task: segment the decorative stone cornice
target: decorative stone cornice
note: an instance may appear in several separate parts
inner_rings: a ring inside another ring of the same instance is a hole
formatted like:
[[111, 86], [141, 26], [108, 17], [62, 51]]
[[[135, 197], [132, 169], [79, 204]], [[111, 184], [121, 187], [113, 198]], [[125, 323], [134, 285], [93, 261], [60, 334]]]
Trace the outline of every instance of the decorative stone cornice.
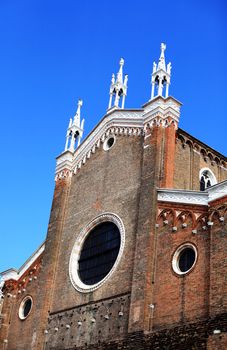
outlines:
[[68, 169], [64, 169], [62, 170], [57, 173], [55, 177], [55, 181], [61, 180], [72, 176], [72, 171]]
[[169, 126], [173, 122], [177, 130], [180, 115], [180, 111], [181, 103], [172, 97], [164, 98], [162, 96], [158, 96], [144, 105], [144, 115], [143, 113], [144, 124], [150, 127], [154, 125], [161, 125], [165, 127]]
[[209, 198], [209, 202], [210, 202], [214, 200], [218, 199], [227, 195], [227, 181], [223, 181], [223, 182], [217, 184], [213, 186], [208, 188], [207, 190]]
[[165, 189], [158, 189], [158, 200], [160, 201], [167, 202], [182, 203], [186, 204], [203, 205], [207, 205], [208, 203], [208, 193], [204, 191], [205, 192], [200, 192], [187, 190]]
[[210, 147], [199, 140], [198, 140], [183, 130], [179, 128], [176, 137], [177, 142], [180, 142], [183, 148], [190, 147], [196, 154], [200, 154], [203, 158], [205, 162], [210, 163], [212, 166], [216, 164], [218, 166], [219, 166], [224, 169], [227, 170], [227, 160], [225, 156], [214, 150]]
[[107, 112], [107, 113], [95, 128], [87, 137], [82, 144], [78, 147], [74, 153], [70, 151], [63, 152], [60, 156], [57, 157], [56, 175], [55, 180], [61, 179], [76, 173], [81, 167], [97, 150], [109, 135], [136, 136], [144, 136], [147, 127], [159, 126], [166, 127], [173, 123], [177, 129], [180, 112], [180, 102], [171, 97], [165, 98], [158, 96], [144, 105], [142, 109], [121, 109], [113, 108]]
[[128, 110], [114, 109], [108, 112], [94, 130], [90, 133], [82, 144], [77, 149], [74, 154], [69, 151], [63, 153], [59, 156], [57, 158], [56, 175], [55, 179], [57, 180], [60, 178], [70, 175], [70, 171], [76, 173], [81, 167], [96, 151], [105, 140], [110, 134], [118, 135], [131, 136], [137, 136], [143, 134], [143, 109], [133, 110]]
[[199, 235], [222, 226], [226, 223], [226, 219], [227, 205], [225, 204], [213, 207], [214, 206], [209, 207], [209, 206], [204, 207], [201, 211], [198, 205], [189, 206], [189, 205], [181, 206], [177, 203], [168, 204], [160, 203], [158, 207], [156, 222], [155, 226], [156, 230], [163, 230], [163, 229], [171, 234], [186, 231], [190, 231], [192, 235]]
[[11, 279], [17, 281], [21, 278], [21, 277], [31, 266], [38, 258], [42, 254], [45, 249], [45, 241], [32, 255], [21, 267], [19, 270], [14, 269], [12, 268], [2, 272], [0, 274], [3, 277], [4, 281], [11, 280]]
[[61, 154], [61, 155], [56, 158], [56, 165], [57, 173], [56, 171], [55, 181], [62, 179], [66, 177], [71, 176], [72, 163], [73, 159], [73, 153], [69, 150], [65, 151]]
[[225, 181], [220, 183], [206, 189], [206, 191], [194, 191], [190, 190], [170, 189], [159, 189], [157, 190], [158, 194], [158, 199], [159, 201], [168, 202], [180, 203], [184, 204], [203, 205], [208, 206], [209, 202], [220, 198], [227, 195], [227, 180]]

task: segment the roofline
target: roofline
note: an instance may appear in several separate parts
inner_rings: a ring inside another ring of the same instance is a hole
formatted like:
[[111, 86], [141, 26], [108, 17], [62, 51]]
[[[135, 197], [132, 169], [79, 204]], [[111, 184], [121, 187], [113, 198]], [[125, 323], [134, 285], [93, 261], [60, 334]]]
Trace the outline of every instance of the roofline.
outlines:
[[193, 139], [199, 144], [200, 144], [206, 148], [210, 149], [212, 152], [216, 154], [220, 157], [224, 158], [225, 161], [227, 161], [227, 157], [214, 149], [208, 145], [198, 139], [184, 130], [178, 127], [177, 133], [178, 132], [185, 134], [188, 137]]
[[1, 277], [6, 281], [10, 279], [18, 280], [24, 273], [37, 259], [43, 252], [45, 249], [45, 240], [36, 250], [25, 262], [18, 270], [14, 268], [11, 268], [6, 270], [2, 272], [0, 272]]
[[165, 101], [169, 101], [167, 100], [172, 99], [178, 104], [180, 105], [178, 106], [182, 106], [182, 103], [174, 97], [170, 95], [171, 96], [165, 97], [158, 95], [156, 96], [150, 100], [146, 102], [146, 103], [142, 105], [143, 108], [150, 104], [152, 101], [152, 103], [157, 100], [160, 99], [164, 100]]
[[72, 152], [68, 150], [61, 153], [56, 157], [56, 160], [61, 157], [64, 153], [68, 152], [68, 151], [72, 153], [72, 155], [73, 155], [79, 151], [82, 146], [90, 136], [98, 127], [104, 120], [104, 119], [112, 114], [117, 111], [122, 112], [122, 111], [127, 112], [142, 112], [145, 110], [142, 108], [129, 108], [125, 109], [117, 108], [111, 108], [113, 109], [108, 112], [108, 109], [106, 113], [92, 129], [86, 136], [83, 140], [81, 144], [78, 146], [74, 152]]

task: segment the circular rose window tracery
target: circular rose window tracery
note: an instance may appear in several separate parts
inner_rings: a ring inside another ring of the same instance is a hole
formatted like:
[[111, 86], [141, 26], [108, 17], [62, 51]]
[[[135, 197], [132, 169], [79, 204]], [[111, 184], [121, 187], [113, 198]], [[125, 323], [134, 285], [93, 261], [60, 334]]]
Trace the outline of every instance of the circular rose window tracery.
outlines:
[[125, 230], [121, 219], [117, 215], [110, 213], [105, 213], [92, 220], [79, 234], [73, 248], [70, 259], [69, 270], [70, 278], [73, 285], [79, 292], [90, 292], [100, 287], [112, 275], [118, 264], [122, 255], [125, 241]]

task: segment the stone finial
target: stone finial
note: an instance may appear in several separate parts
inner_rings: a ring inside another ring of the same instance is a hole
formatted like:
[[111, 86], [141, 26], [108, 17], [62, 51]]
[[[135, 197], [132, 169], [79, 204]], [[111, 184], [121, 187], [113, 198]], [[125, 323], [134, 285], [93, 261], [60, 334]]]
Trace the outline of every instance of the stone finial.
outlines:
[[114, 73], [112, 74], [111, 85], [115, 84], [115, 74]]
[[84, 118], [81, 122], [81, 108], [83, 104], [83, 101], [79, 98], [77, 106], [77, 110], [73, 119], [71, 117], [70, 119], [67, 131], [66, 138], [65, 151], [69, 150], [72, 152], [76, 151], [75, 150], [80, 144], [81, 139], [83, 135], [84, 127]]
[[[124, 79], [123, 77], [123, 72], [124, 60], [125, 59], [121, 58], [119, 63], [120, 67], [115, 80], [115, 76], [113, 73], [112, 76], [110, 90], [110, 95], [108, 109], [112, 108], [113, 107], [119, 108], [120, 98], [121, 100], [121, 106], [122, 110], [124, 108], [126, 93], [127, 95], [127, 89], [128, 75], [125, 75]], [[112, 100], [114, 95], [115, 97], [115, 98], [113, 106], [112, 105]]]
[[123, 84], [123, 72], [124, 60], [125, 59], [121, 58], [119, 64], [120, 66], [119, 71], [117, 75], [117, 83], [122, 84]]
[[166, 49], [166, 45], [163, 43], [161, 43], [161, 52], [158, 65], [158, 70], [160, 69], [164, 69], [162, 70], [166, 71], [165, 57], [164, 53]]
[[[151, 95], [151, 101], [154, 97], [158, 96], [161, 96], [167, 98], [169, 94], [169, 90], [171, 71], [171, 63], [170, 63], [166, 66], [165, 60], [165, 56], [166, 44], [162, 43], [161, 44], [161, 52], [159, 60], [158, 65], [154, 62], [153, 65], [153, 69], [151, 82], [152, 86]], [[164, 95], [164, 91], [165, 89], [165, 93]]]
[[83, 102], [80, 98], [78, 101], [77, 107], [78, 105], [77, 110], [75, 116], [74, 115], [73, 125], [80, 127], [80, 118], [81, 108], [83, 104]]

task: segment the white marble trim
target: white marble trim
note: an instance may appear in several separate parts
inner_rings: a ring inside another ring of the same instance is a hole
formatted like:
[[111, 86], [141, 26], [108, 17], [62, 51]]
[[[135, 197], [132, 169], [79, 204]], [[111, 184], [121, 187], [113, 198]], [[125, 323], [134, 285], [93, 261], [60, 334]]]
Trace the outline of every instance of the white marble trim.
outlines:
[[159, 189], [157, 190], [158, 194], [158, 201], [171, 202], [189, 204], [200, 205], [204, 205], [208, 206], [209, 202], [227, 195], [227, 180], [209, 188], [204, 191], [181, 190], [179, 189]]
[[204, 192], [191, 191], [168, 189], [158, 189], [158, 199], [159, 201], [172, 202], [181, 203], [192, 204], [207, 205], [208, 201], [208, 193], [204, 191]]
[[[116, 135], [133, 136], [144, 135], [144, 129], [148, 126], [159, 125], [163, 127], [168, 127], [173, 120], [176, 129], [177, 128], [180, 112], [180, 105], [172, 98], [163, 99], [157, 98], [156, 100], [145, 105], [143, 109], [113, 109], [106, 114], [101, 121], [87, 137], [84, 141], [77, 149], [74, 154], [63, 154], [57, 157], [56, 175], [56, 180], [60, 177], [57, 175], [65, 169], [76, 173], [81, 167], [100, 146], [110, 134]], [[170, 117], [171, 121], [168, 121]]]
[[[76, 290], [80, 292], [87, 293], [91, 292], [102, 286], [112, 275], [116, 269], [121, 259], [123, 252], [125, 244], [125, 230], [124, 225], [120, 217], [113, 213], [106, 212], [96, 217], [85, 226], [79, 233], [74, 244], [71, 254], [70, 258], [69, 267], [69, 274], [71, 282], [73, 286]], [[120, 233], [121, 239], [120, 247], [118, 255], [116, 260], [112, 268], [106, 276], [102, 280], [97, 283], [93, 285], [87, 285], [83, 283], [80, 279], [78, 272], [78, 262], [83, 244], [87, 236], [91, 231], [94, 227], [101, 223], [108, 221], [113, 222], [118, 228]]]
[[35, 261], [43, 252], [45, 249], [45, 241], [33, 254], [21, 267], [19, 270], [14, 269], [12, 268], [8, 270], [1, 272], [0, 275], [3, 277], [4, 281], [11, 280], [9, 279], [17, 280], [24, 274]]

